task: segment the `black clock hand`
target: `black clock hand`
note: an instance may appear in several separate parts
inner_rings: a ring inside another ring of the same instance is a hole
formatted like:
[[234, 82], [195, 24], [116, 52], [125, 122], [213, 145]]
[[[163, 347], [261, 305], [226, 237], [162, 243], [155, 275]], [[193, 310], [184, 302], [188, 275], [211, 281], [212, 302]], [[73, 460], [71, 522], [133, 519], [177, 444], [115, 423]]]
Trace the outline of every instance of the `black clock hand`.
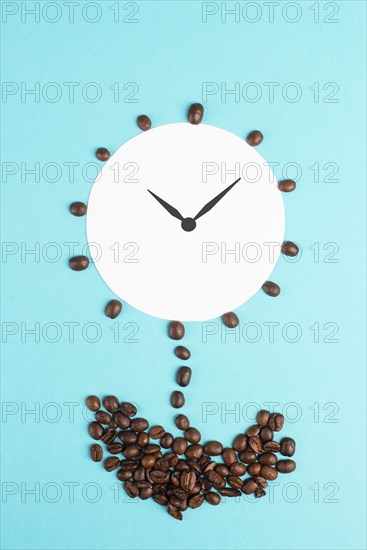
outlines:
[[226, 195], [230, 189], [234, 187], [234, 185], [239, 182], [241, 178], [238, 178], [236, 181], [219, 194], [204, 206], [195, 217], [194, 220], [196, 220], [208, 212]]
[[164, 208], [174, 217], [182, 221], [184, 220], [183, 216], [181, 215], [179, 211], [165, 201], [149, 190], [148, 191]]

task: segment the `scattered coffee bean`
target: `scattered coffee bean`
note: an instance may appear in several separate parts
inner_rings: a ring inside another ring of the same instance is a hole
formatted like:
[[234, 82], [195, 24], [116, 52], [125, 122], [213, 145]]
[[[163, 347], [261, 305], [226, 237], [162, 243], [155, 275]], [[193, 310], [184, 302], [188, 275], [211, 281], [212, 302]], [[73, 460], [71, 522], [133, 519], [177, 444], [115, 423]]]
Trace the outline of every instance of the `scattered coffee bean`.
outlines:
[[105, 425], [109, 425], [112, 419], [111, 415], [108, 413], [104, 411], [98, 411], [95, 416], [96, 420], [100, 423]]
[[183, 431], [188, 429], [190, 426], [190, 422], [188, 418], [184, 414], [180, 414], [176, 417], [175, 422], [175, 423], [178, 429], [183, 430]]
[[140, 115], [137, 119], [137, 124], [138, 126], [142, 131], [146, 131], [150, 129], [152, 125], [151, 119], [146, 115]]
[[247, 495], [255, 493], [255, 492], [258, 488], [258, 484], [255, 482], [253, 478], [246, 479], [243, 485], [242, 488], [243, 493]]
[[274, 480], [278, 477], [278, 473], [276, 469], [272, 467], [267, 465], [263, 465], [261, 468], [260, 473], [262, 477], [268, 480]]
[[113, 428], [109, 428], [104, 434], [101, 439], [107, 445], [113, 443], [117, 436], [117, 433], [115, 429]]
[[261, 439], [256, 436], [251, 436], [253, 437], [249, 437], [248, 442], [248, 447], [249, 449], [257, 454], [261, 453], [263, 451]]
[[247, 436], [243, 434], [239, 434], [234, 440], [232, 445], [235, 451], [240, 452], [245, 451], [247, 448], [247, 440], [248, 440]]
[[120, 429], [124, 430], [130, 427], [131, 421], [130, 417], [124, 414], [120, 411], [116, 411], [113, 416], [115, 422]]
[[258, 476], [260, 473], [261, 468], [261, 464], [257, 463], [253, 463], [248, 466], [247, 470], [250, 476]]
[[88, 268], [89, 264], [89, 259], [85, 256], [80, 255], [82, 256], [77, 256], [70, 258], [69, 263], [70, 268], [75, 271], [82, 271]]
[[71, 204], [69, 208], [71, 214], [77, 217], [80, 217], [85, 215], [87, 211], [87, 206], [86, 204], [82, 202], [76, 201]]
[[255, 496], [256, 498], [260, 498], [266, 495], [266, 492], [262, 489], [258, 488], [255, 492]]
[[183, 490], [187, 492], [191, 492], [193, 489], [196, 483], [196, 476], [194, 472], [190, 471], [186, 471], [181, 474], [180, 480], [180, 484]]
[[276, 432], [280, 431], [283, 427], [284, 423], [284, 417], [283, 415], [279, 413], [271, 414], [268, 424], [270, 428], [271, 429]]
[[120, 463], [120, 459], [116, 457], [110, 457], [105, 460], [104, 465], [105, 470], [109, 472], [116, 470], [119, 467]]
[[228, 467], [224, 464], [217, 464], [217, 466], [215, 466], [215, 470], [218, 474], [224, 478], [228, 476], [230, 473], [230, 471]]
[[286, 241], [282, 243], [281, 252], [285, 255], [290, 257], [294, 257], [298, 255], [299, 251], [299, 247], [294, 243], [290, 241]]
[[106, 306], [105, 311], [105, 315], [111, 319], [115, 319], [121, 313], [122, 307], [122, 303], [119, 301], [114, 299], [109, 302]]
[[277, 442], [271, 441], [269, 441], [265, 443], [264, 442], [263, 447], [264, 451], [275, 452], [279, 452], [280, 448], [280, 444]]
[[291, 438], [283, 438], [281, 442], [281, 446], [280, 451], [283, 456], [287, 456], [290, 457], [294, 455], [295, 453], [295, 449], [296, 445], [295, 441]]
[[278, 189], [283, 192], [292, 192], [296, 187], [296, 182], [290, 179], [288, 179], [278, 182]]
[[204, 501], [204, 496], [198, 494], [198, 495], [193, 496], [188, 499], [188, 506], [193, 509], [195, 509], [202, 505]]
[[185, 333], [185, 329], [183, 324], [181, 322], [177, 321], [171, 321], [169, 325], [169, 337], [174, 340], [180, 340], [184, 337]]
[[170, 433], [165, 433], [165, 435], [161, 438], [160, 443], [162, 447], [162, 448], [167, 449], [171, 448], [173, 443], [174, 439], [173, 435]]
[[256, 425], [249, 427], [246, 431], [246, 435], [249, 436], [257, 436], [259, 434], [260, 430], [260, 426]]
[[110, 153], [106, 148], [102, 147], [101, 147], [96, 150], [96, 156], [98, 160], [102, 161], [106, 161], [110, 158], [111, 154]]
[[173, 391], [171, 395], [171, 405], [175, 408], [181, 408], [185, 403], [185, 399], [183, 393], [180, 391]]
[[132, 420], [131, 421], [131, 429], [136, 432], [143, 432], [149, 428], [149, 424], [147, 420], [143, 418], [136, 418]]
[[191, 357], [191, 353], [190, 352], [186, 347], [182, 346], [179, 346], [175, 348], [174, 352], [177, 357], [182, 360], [187, 360]]
[[276, 464], [277, 462], [277, 456], [273, 453], [267, 452], [263, 452], [258, 458], [258, 460], [261, 465], [265, 465], [272, 466]]
[[89, 424], [88, 429], [89, 433], [92, 438], [96, 440], [100, 440], [102, 437], [104, 433], [104, 429], [103, 429], [102, 425], [97, 422], [93, 422]]
[[150, 437], [149, 436], [146, 432], [140, 432], [138, 435], [137, 439], [137, 443], [139, 447], [144, 448], [149, 444]]
[[97, 444], [93, 444], [90, 448], [90, 454], [91, 458], [94, 462], [98, 462], [102, 461], [103, 457], [103, 450], [101, 446]]
[[199, 442], [201, 439], [201, 435], [200, 431], [193, 427], [186, 429], [184, 436], [185, 434], [185, 439], [191, 443], [195, 444]]
[[120, 409], [122, 413], [126, 415], [131, 417], [136, 415], [137, 413], [137, 408], [132, 404], [127, 402], [125, 403], [121, 403]]
[[204, 495], [205, 500], [210, 504], [213, 505], [217, 505], [220, 503], [221, 499], [219, 495], [217, 493], [213, 492], [209, 492]]
[[238, 489], [242, 488], [243, 482], [240, 478], [240, 477], [234, 475], [230, 475], [229, 477], [228, 475], [227, 481], [231, 488]]
[[168, 504], [168, 505], [167, 509], [169, 514], [175, 519], [182, 521], [183, 517], [182, 512], [175, 507], [171, 504]]
[[227, 467], [230, 467], [233, 463], [237, 462], [237, 456], [234, 450], [230, 448], [227, 448], [223, 450], [222, 455], [224, 461]]
[[[156, 458], [154, 454], [153, 453], [144, 455], [141, 460], [141, 464], [143, 467], [144, 468], [152, 468], [154, 467], [156, 462]], [[145, 476], [145, 472], [143, 472], [144, 474]]]
[[103, 403], [104, 406], [108, 412], [113, 413], [119, 408], [119, 402], [116, 396], [108, 396], [104, 398]]
[[222, 319], [225, 326], [229, 328], [234, 328], [238, 326], [239, 324], [239, 319], [237, 315], [233, 312], [229, 312], [222, 315]]
[[177, 437], [173, 442], [172, 447], [172, 451], [178, 455], [182, 455], [186, 452], [188, 445], [188, 443], [186, 439], [182, 437]]
[[134, 498], [138, 496], [139, 491], [137, 487], [133, 482], [129, 481], [128, 481], [124, 484], [124, 488], [126, 492], [130, 498]]
[[181, 387], [185, 387], [188, 386], [191, 380], [192, 371], [191, 368], [187, 367], [180, 367], [177, 373], [176, 380], [177, 380], [177, 384], [181, 386]]
[[268, 422], [270, 417], [270, 413], [268, 411], [262, 410], [258, 412], [257, 417], [256, 419], [259, 426], [264, 427], [266, 426]]
[[94, 411], [98, 411], [100, 408], [101, 404], [100, 399], [96, 396], [94, 395], [90, 395], [92, 396], [87, 397], [86, 401], [86, 405], [89, 410]]
[[186, 457], [190, 459], [196, 460], [200, 459], [203, 454], [204, 451], [202, 445], [198, 444], [189, 445], [185, 453]]
[[121, 454], [124, 448], [124, 447], [122, 444], [118, 443], [112, 443], [106, 447], [109, 453], [114, 455], [117, 454]]
[[196, 125], [200, 124], [203, 118], [204, 110], [204, 106], [199, 103], [194, 103], [189, 107], [188, 114], [188, 120], [191, 124]]
[[241, 494], [240, 490], [232, 488], [224, 488], [219, 491], [222, 496], [231, 497], [236, 497], [241, 496]]
[[287, 459], [289, 460], [279, 460], [277, 463], [276, 467], [279, 472], [284, 474], [293, 472], [296, 468], [296, 464], [293, 460]]
[[241, 461], [242, 462], [246, 464], [251, 464], [255, 462], [256, 462], [256, 455], [254, 452], [248, 451], [244, 451], [239, 454], [239, 458]]
[[135, 444], [130, 444], [132, 445], [128, 445], [123, 451], [123, 456], [129, 460], [135, 458], [140, 454], [140, 450], [138, 446]]
[[214, 488], [219, 489], [223, 489], [225, 486], [225, 479], [217, 472], [213, 470], [210, 470], [206, 475], [208, 479], [212, 482]]
[[212, 456], [218, 456], [222, 454], [223, 450], [223, 445], [218, 441], [210, 441], [205, 444], [204, 448], [204, 452], [209, 455]]
[[274, 436], [273, 432], [268, 426], [264, 426], [260, 431], [260, 439], [264, 442], [270, 441], [272, 440]]
[[165, 434], [166, 433], [163, 427], [159, 425], [150, 428], [149, 435], [151, 439], [161, 439]]
[[246, 140], [247, 142], [250, 146], [255, 147], [259, 145], [263, 140], [263, 134], [258, 130], [253, 130], [255, 131], [250, 132], [247, 137]]
[[245, 465], [241, 463], [235, 462], [237, 463], [233, 463], [230, 467], [230, 473], [236, 476], [243, 476], [246, 472], [247, 469]]
[[266, 281], [262, 286], [263, 291], [267, 294], [272, 297], [277, 297], [280, 293], [280, 287], [275, 283], [270, 281]]
[[119, 436], [119, 437], [123, 443], [128, 444], [130, 444], [137, 443], [138, 437], [139, 436], [135, 433], [131, 431], [120, 431]]

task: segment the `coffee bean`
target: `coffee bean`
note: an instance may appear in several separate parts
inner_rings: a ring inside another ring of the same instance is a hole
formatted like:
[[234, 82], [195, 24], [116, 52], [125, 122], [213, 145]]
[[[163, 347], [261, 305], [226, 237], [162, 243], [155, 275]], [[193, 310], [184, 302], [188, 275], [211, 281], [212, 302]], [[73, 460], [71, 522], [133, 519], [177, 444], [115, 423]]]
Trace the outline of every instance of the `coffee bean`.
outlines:
[[171, 405], [175, 408], [181, 408], [185, 403], [185, 399], [183, 393], [180, 391], [173, 391], [171, 395]]
[[109, 301], [105, 308], [105, 315], [111, 319], [115, 319], [120, 313], [122, 309], [122, 303], [119, 301], [114, 299], [114, 300]]
[[150, 129], [152, 125], [151, 119], [146, 115], [140, 115], [137, 119], [137, 124], [138, 126], [142, 131], [146, 131]]
[[189, 107], [188, 114], [188, 120], [190, 124], [196, 125], [200, 124], [203, 118], [204, 110], [204, 106], [199, 103], [194, 103]]
[[296, 442], [291, 438], [283, 438], [281, 442], [281, 447], [280, 451], [283, 456], [287, 456], [290, 457], [294, 455], [295, 453]]
[[180, 480], [180, 484], [183, 490], [187, 492], [191, 492], [193, 489], [196, 483], [196, 476], [194, 472], [190, 471], [186, 471], [181, 474]]
[[246, 435], [249, 436], [257, 436], [259, 434], [260, 430], [260, 426], [256, 425], [249, 427], [246, 432]]
[[279, 452], [280, 448], [280, 444], [277, 442], [273, 441], [269, 441], [265, 443], [264, 442], [263, 447], [264, 451], [275, 452]]
[[117, 472], [117, 478], [121, 481], [126, 481], [130, 480], [133, 476], [133, 472], [131, 470], [127, 470], [121, 469]]
[[89, 264], [89, 260], [86, 256], [80, 255], [82, 256], [77, 256], [70, 258], [69, 263], [70, 268], [75, 271], [82, 271], [88, 268]]
[[236, 476], [243, 476], [246, 472], [247, 469], [245, 465], [241, 463], [235, 462], [237, 463], [233, 463], [230, 467], [230, 473]]
[[118, 411], [114, 413], [113, 418], [115, 422], [120, 429], [124, 430], [130, 427], [131, 423], [131, 419], [120, 411]]
[[177, 346], [174, 351], [175, 354], [179, 359], [183, 360], [187, 360], [191, 357], [191, 353], [190, 352], [186, 347], [182, 346]]
[[160, 443], [162, 447], [162, 448], [167, 449], [171, 448], [174, 440], [174, 438], [172, 434], [166, 432], [164, 436], [161, 438]]
[[229, 468], [224, 464], [217, 464], [215, 467], [215, 471], [224, 478], [228, 476], [230, 472]]
[[241, 461], [242, 462], [246, 464], [251, 464], [255, 462], [256, 462], [256, 455], [254, 452], [248, 451], [244, 451], [239, 454], [239, 458]]
[[112, 413], [116, 411], [119, 407], [119, 400], [114, 396], [108, 396], [104, 398], [103, 402], [104, 406], [108, 412]]
[[148, 454], [153, 453], [159, 452], [160, 448], [158, 444], [153, 444], [151, 443], [144, 448], [144, 452]]
[[176, 507], [171, 504], [169, 504], [167, 508], [168, 513], [175, 519], [182, 521], [183, 517], [182, 512], [176, 508]]
[[131, 431], [121, 431], [120, 433], [119, 431], [119, 436], [122, 442], [126, 444], [132, 444], [137, 443], [138, 438], [137, 434]]
[[284, 424], [284, 417], [283, 415], [279, 413], [271, 414], [268, 424], [270, 428], [271, 429], [276, 432], [280, 431], [283, 428]]
[[258, 484], [251, 478], [250, 478], [246, 480], [245, 481], [242, 487], [242, 492], [247, 495], [253, 494], [258, 488]]
[[199, 442], [201, 439], [201, 433], [195, 428], [191, 427], [185, 431], [185, 439], [191, 443], [195, 444]]
[[218, 441], [210, 441], [205, 444], [204, 448], [204, 452], [209, 455], [212, 456], [219, 456], [223, 451], [223, 445]]
[[92, 396], [87, 397], [86, 401], [86, 405], [89, 410], [93, 411], [97, 411], [99, 410], [101, 405], [100, 401], [98, 397], [94, 395], [90, 395]]
[[136, 418], [132, 420], [131, 421], [131, 429], [136, 432], [142, 432], [148, 429], [149, 425], [148, 421], [146, 419], [142, 418]]
[[168, 500], [166, 496], [157, 494], [159, 495], [153, 495], [153, 500], [158, 504], [163, 505], [161, 506], [166, 506], [168, 502]]
[[101, 439], [107, 445], [111, 444], [116, 439], [117, 435], [117, 433], [115, 429], [113, 428], [109, 428], [104, 434]]
[[176, 417], [175, 422], [176, 426], [181, 430], [187, 430], [190, 426], [190, 422], [188, 418], [188, 417], [183, 414], [180, 414]]
[[259, 426], [264, 427], [266, 426], [268, 422], [270, 417], [270, 413], [269, 412], [265, 410], [262, 410], [258, 412], [256, 420]]
[[96, 420], [100, 423], [105, 425], [109, 425], [112, 419], [111, 415], [108, 413], [104, 411], [98, 411], [95, 416]]
[[71, 214], [77, 217], [80, 217], [85, 215], [87, 211], [87, 206], [86, 204], [82, 202], [76, 201], [71, 204], [69, 208]]
[[166, 473], [160, 470], [153, 470], [150, 472], [150, 476], [153, 483], [159, 483], [157, 484], [164, 483], [166, 479]]
[[239, 323], [239, 319], [237, 315], [233, 312], [229, 312], [222, 315], [222, 320], [225, 326], [229, 328], [233, 328], [237, 327]]
[[130, 498], [134, 498], [138, 496], [139, 491], [135, 484], [133, 482], [129, 481], [128, 481], [124, 484], [124, 488], [126, 492]]
[[286, 241], [282, 243], [281, 252], [285, 255], [290, 257], [294, 257], [298, 255], [299, 251], [299, 247], [294, 243], [290, 241]]
[[181, 322], [177, 321], [171, 321], [169, 325], [168, 333], [170, 338], [174, 340], [180, 340], [184, 337], [185, 333], [185, 328], [183, 324]]
[[202, 505], [204, 501], [204, 496], [198, 494], [198, 495], [193, 496], [188, 499], [188, 506], [193, 509], [195, 509]]
[[119, 467], [120, 463], [120, 459], [116, 457], [110, 457], [106, 459], [104, 463], [104, 467], [106, 471], [110, 472], [117, 469]]
[[209, 492], [204, 495], [205, 500], [210, 504], [213, 505], [217, 505], [220, 503], [221, 499], [219, 495], [217, 493], [213, 492]]
[[120, 409], [123, 414], [130, 417], [135, 416], [137, 413], [137, 408], [132, 403], [124, 402], [126, 403], [121, 403]]
[[247, 142], [250, 146], [255, 147], [259, 145], [263, 140], [263, 134], [258, 130], [253, 130], [255, 131], [250, 132], [247, 137], [246, 140]]
[[176, 378], [177, 384], [182, 387], [184, 387], [188, 386], [191, 380], [192, 371], [191, 368], [187, 367], [180, 367], [177, 373]]
[[135, 458], [140, 454], [140, 450], [138, 446], [134, 444], [132, 444], [127, 446], [126, 446], [123, 452], [123, 454], [127, 459], [131, 459]]
[[197, 460], [200, 459], [203, 454], [203, 449], [202, 445], [199, 444], [189, 445], [185, 453], [186, 457], [193, 460]]
[[268, 295], [272, 297], [277, 297], [280, 293], [280, 287], [275, 283], [270, 281], [266, 281], [262, 286], [263, 291]]
[[104, 433], [104, 429], [103, 429], [102, 425], [97, 422], [93, 422], [89, 424], [88, 429], [89, 433], [92, 438], [96, 440], [100, 440], [102, 437]]
[[217, 472], [213, 470], [211, 470], [206, 474], [207, 478], [211, 481], [215, 489], [220, 490], [218, 489], [223, 489], [225, 486], [225, 481], [223, 477]]
[[237, 497], [241, 496], [241, 494], [240, 490], [232, 488], [224, 488], [219, 491], [222, 496], [229, 497]]
[[240, 452], [245, 451], [247, 448], [247, 440], [248, 440], [247, 436], [243, 434], [239, 434], [234, 440], [232, 444], [233, 448], [235, 451]]
[[101, 446], [97, 444], [93, 444], [90, 448], [90, 455], [91, 459], [95, 462], [100, 462], [103, 458], [103, 450]]
[[110, 454], [114, 454], [113, 455], [122, 453], [124, 447], [122, 444], [118, 443], [111, 443], [111, 444], [107, 446], [107, 449]]
[[231, 488], [238, 489], [242, 487], [243, 483], [243, 482], [240, 478], [240, 477], [234, 475], [230, 475], [229, 477], [228, 475], [227, 481]]
[[260, 439], [264, 442], [270, 441], [273, 439], [274, 435], [272, 430], [267, 426], [264, 427], [260, 429]]
[[163, 427], [159, 425], [151, 427], [149, 433], [150, 438], [154, 440], [157, 439], [161, 439], [165, 434], [166, 433]]
[[156, 462], [156, 458], [153, 453], [144, 455], [142, 459], [141, 460], [141, 465], [145, 468], [153, 468]]
[[226, 448], [222, 453], [222, 456], [225, 463], [227, 467], [230, 467], [233, 463], [237, 462], [237, 456], [234, 450], [230, 448]]
[[249, 437], [248, 442], [248, 448], [257, 454], [261, 453], [263, 449], [262, 448], [262, 443], [260, 439], [256, 436], [252, 437]]
[[278, 189], [283, 192], [292, 192], [296, 187], [296, 182], [290, 179], [288, 179], [278, 182]]
[[261, 464], [260, 464], [256, 462], [251, 464], [250, 464], [247, 469], [249, 475], [254, 476], [258, 476], [260, 473], [261, 468]]
[[149, 439], [150, 441], [149, 435], [145, 432], [140, 432], [138, 435], [137, 439], [137, 443], [139, 447], [144, 448], [149, 444]]
[[152, 487], [146, 487], [139, 490], [139, 498], [143, 500], [147, 500], [149, 498], [153, 495], [153, 491]]
[[188, 445], [187, 440], [182, 437], [177, 437], [174, 441], [172, 445], [172, 451], [177, 454], [179, 455], [183, 455], [186, 451]]
[[261, 467], [260, 474], [260, 475], [266, 479], [271, 481], [275, 480], [278, 476], [278, 473], [276, 469], [271, 467], [272, 466], [264, 465]]
[[289, 460], [279, 460], [277, 463], [276, 467], [279, 472], [284, 474], [293, 472], [296, 468], [296, 463], [292, 460], [287, 459]]
[[169, 466], [174, 468], [176, 465], [178, 461], [178, 458], [176, 453], [172, 452], [168, 453], [167, 453], [163, 456], [165, 456], [165, 460], [168, 462]]
[[263, 452], [258, 458], [259, 463], [263, 465], [265, 465], [272, 466], [276, 464], [278, 459], [276, 455], [272, 453], [268, 452]]
[[134, 471], [138, 468], [138, 464], [133, 460], [121, 460], [120, 465], [121, 469], [125, 470], [129, 470]]
[[110, 158], [111, 154], [110, 153], [106, 148], [102, 147], [101, 147], [96, 150], [96, 155], [97, 159], [102, 161], [106, 161]]

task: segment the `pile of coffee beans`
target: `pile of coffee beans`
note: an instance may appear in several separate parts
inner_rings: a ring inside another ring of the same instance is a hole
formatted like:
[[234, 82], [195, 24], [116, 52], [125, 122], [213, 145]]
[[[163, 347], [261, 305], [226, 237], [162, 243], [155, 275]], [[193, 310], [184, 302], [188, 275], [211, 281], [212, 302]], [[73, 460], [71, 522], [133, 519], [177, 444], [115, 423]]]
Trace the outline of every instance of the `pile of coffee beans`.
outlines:
[[[296, 469], [296, 464], [291, 458], [295, 452], [295, 440], [285, 437], [279, 442], [274, 440], [274, 435], [282, 429], [284, 422], [283, 415], [262, 410], [257, 414], [257, 424], [235, 437], [231, 447], [225, 448], [218, 440], [201, 443], [201, 434], [199, 430], [191, 426], [188, 417], [180, 413], [175, 420], [176, 427], [184, 433], [176, 438], [159, 424], [150, 428], [147, 419], [136, 417], [137, 409], [133, 404], [119, 401], [115, 396], [105, 397], [103, 401], [104, 411], [98, 396], [89, 396], [86, 401], [87, 408], [95, 413], [95, 420], [89, 424], [89, 434], [94, 440], [103, 441], [108, 453], [103, 464], [107, 472], [115, 471], [129, 497], [145, 500], [151, 498], [158, 504], [167, 508], [168, 513], [177, 520], [183, 520], [183, 512], [189, 508], [196, 509], [205, 502], [217, 506], [223, 497], [239, 497], [242, 493], [260, 498], [265, 495], [268, 482], [276, 479], [279, 473], [290, 473]], [[101, 444], [95, 443], [89, 448], [92, 461], [101, 462], [105, 456]], [[286, 458], [278, 460], [277, 452]]]

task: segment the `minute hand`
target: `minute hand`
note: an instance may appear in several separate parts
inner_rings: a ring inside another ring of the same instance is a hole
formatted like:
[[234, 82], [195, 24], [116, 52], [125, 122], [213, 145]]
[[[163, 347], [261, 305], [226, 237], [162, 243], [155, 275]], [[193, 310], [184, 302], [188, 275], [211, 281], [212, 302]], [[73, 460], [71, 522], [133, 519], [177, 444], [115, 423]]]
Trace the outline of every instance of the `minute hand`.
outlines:
[[236, 181], [219, 194], [204, 206], [198, 213], [195, 217], [194, 220], [196, 220], [211, 210], [234, 186], [242, 178], [238, 178]]

